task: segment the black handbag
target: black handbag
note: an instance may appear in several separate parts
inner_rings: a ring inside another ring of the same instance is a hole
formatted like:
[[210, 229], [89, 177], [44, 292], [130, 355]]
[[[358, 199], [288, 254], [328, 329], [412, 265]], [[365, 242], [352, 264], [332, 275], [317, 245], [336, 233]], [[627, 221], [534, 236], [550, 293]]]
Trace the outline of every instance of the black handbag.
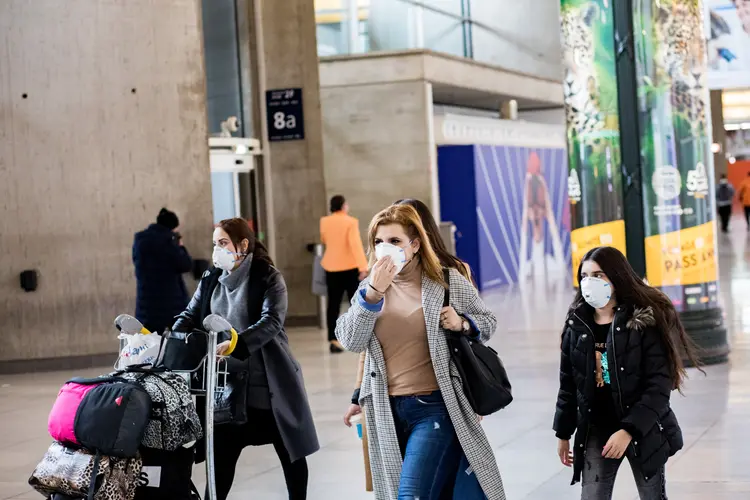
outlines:
[[228, 357], [226, 360], [226, 368], [228, 373], [222, 387], [218, 388], [215, 394], [214, 425], [230, 424], [235, 425], [243, 425], [248, 422], [247, 401], [248, 379], [249, 375], [247, 367], [247, 362]]
[[[217, 368], [227, 371], [226, 375], [216, 375], [220, 378], [221, 386], [214, 394], [215, 402], [214, 425], [230, 424], [241, 425], [247, 422], [246, 396], [248, 375], [246, 362], [232, 357], [228, 357], [225, 364], [221, 363]], [[197, 370], [204, 358], [209, 362], [213, 362], [213, 357], [206, 357], [208, 342], [207, 332], [196, 329], [189, 333], [174, 331], [167, 331], [163, 336], [160, 351], [156, 365], [157, 369], [166, 369], [172, 371], [188, 372]], [[198, 370], [191, 377], [191, 388], [196, 389], [202, 388], [204, 384], [204, 370]], [[203, 408], [205, 401], [201, 395], [197, 406], [203, 422]]]
[[[471, 339], [462, 333], [446, 331], [448, 346], [450, 350], [452, 360], [461, 377], [464, 393], [475, 413], [481, 416], [489, 415], [508, 406], [512, 401], [511, 386], [505, 368], [496, 351], [490, 347]], [[448, 269], [443, 271], [447, 286], [444, 297], [444, 307], [450, 305], [450, 276]]]
[[192, 371], [197, 370], [207, 353], [208, 341], [208, 334], [204, 331], [195, 329], [190, 332], [182, 332], [167, 330], [162, 337], [160, 349], [155, 366], [161, 368], [165, 368], [171, 371]]

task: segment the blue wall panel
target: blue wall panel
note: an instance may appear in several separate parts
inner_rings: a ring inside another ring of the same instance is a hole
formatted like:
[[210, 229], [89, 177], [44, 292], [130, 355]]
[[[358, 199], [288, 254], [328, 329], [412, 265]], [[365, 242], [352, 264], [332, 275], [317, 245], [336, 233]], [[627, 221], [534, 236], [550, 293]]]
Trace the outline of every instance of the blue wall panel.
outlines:
[[476, 276], [479, 272], [479, 260], [476, 215], [476, 194], [474, 174], [474, 146], [440, 146], [438, 150], [438, 174], [440, 201], [441, 220], [454, 222], [456, 229], [456, 245], [457, 255], [469, 265]]
[[482, 146], [442, 146], [438, 148], [438, 161], [442, 219], [455, 221], [461, 235], [457, 242], [457, 255], [471, 265], [481, 290], [519, 282], [535, 276], [564, 276], [570, 266], [570, 235], [569, 206], [567, 202], [567, 168], [564, 148], [530, 148], [514, 146]]

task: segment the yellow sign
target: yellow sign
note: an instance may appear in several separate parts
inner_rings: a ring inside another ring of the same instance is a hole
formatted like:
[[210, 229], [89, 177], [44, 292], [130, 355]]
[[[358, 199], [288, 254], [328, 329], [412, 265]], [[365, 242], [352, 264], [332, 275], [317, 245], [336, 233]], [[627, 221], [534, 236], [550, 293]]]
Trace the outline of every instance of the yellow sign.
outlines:
[[592, 225], [573, 230], [571, 234], [572, 263], [573, 271], [573, 280], [574, 286], [578, 286], [578, 269], [583, 258], [587, 252], [594, 248], [601, 246], [611, 246], [616, 248], [626, 255], [625, 224], [623, 220], [617, 220], [615, 221]]
[[650, 285], [658, 287], [680, 285], [692, 285], [716, 281], [717, 273], [714, 243], [714, 223], [710, 222], [698, 226], [660, 235], [656, 235], [645, 238], [645, 248], [647, 275]]
[[[316, 17], [316, 24], [337, 24], [347, 22], [349, 14], [349, 3], [356, 0], [350, 0], [346, 2], [342, 0], [314, 0], [314, 4]], [[357, 0], [357, 14], [360, 21], [367, 20], [368, 16], [369, 0]]]

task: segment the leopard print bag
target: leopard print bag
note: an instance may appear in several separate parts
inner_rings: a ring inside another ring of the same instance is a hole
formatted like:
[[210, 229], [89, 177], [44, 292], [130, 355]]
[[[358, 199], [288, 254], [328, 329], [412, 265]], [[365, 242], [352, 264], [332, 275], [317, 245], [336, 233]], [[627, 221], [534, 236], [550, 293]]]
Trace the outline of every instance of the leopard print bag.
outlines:
[[125, 459], [103, 456], [98, 457], [83, 449], [71, 449], [55, 441], [50, 447], [42, 460], [32, 474], [29, 483], [35, 490], [48, 498], [56, 493], [76, 498], [90, 498], [90, 486], [97, 459], [100, 465], [96, 474], [94, 500], [134, 500], [138, 480], [142, 467], [142, 461], [140, 457]]
[[195, 442], [202, 437], [202, 427], [187, 382], [177, 373], [156, 369], [132, 367], [128, 372], [116, 374], [130, 381], [140, 384], [150, 396], [152, 401], [152, 415], [147, 427], [141, 444], [146, 447], [168, 451], [173, 451], [188, 443]]

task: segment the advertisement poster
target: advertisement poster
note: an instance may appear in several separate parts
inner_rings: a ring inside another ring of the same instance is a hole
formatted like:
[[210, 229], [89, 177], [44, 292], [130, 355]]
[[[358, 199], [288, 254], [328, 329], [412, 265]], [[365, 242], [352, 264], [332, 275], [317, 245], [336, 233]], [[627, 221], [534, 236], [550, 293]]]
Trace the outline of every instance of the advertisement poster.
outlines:
[[482, 146], [475, 146], [476, 207], [482, 289], [519, 282], [564, 280], [570, 267], [570, 219], [567, 200], [567, 169], [564, 148], [533, 148], [513, 146]]
[[745, 88], [750, 87], [750, 0], [704, 0], [704, 30], [707, 41], [708, 75], [708, 85], [710, 89]]
[[620, 168], [621, 160], [612, 4], [612, 0], [561, 0], [561, 25], [564, 71], [564, 102], [566, 114], [568, 158], [568, 190], [572, 227], [572, 265], [575, 285], [577, 285], [577, 270], [583, 256], [592, 248], [604, 245], [614, 246], [625, 253], [625, 225], [623, 219], [622, 181]]
[[708, 89], [706, 85], [707, 61], [703, 34], [703, 18], [700, 0], [637, 0], [633, 2], [640, 132], [643, 163], [642, 187], [644, 196], [645, 244], [647, 279], [667, 294], [680, 311], [698, 310], [717, 306], [717, 257], [715, 253], [715, 239], [714, 208], [712, 198], [714, 173], [710, 145], [710, 113]]

